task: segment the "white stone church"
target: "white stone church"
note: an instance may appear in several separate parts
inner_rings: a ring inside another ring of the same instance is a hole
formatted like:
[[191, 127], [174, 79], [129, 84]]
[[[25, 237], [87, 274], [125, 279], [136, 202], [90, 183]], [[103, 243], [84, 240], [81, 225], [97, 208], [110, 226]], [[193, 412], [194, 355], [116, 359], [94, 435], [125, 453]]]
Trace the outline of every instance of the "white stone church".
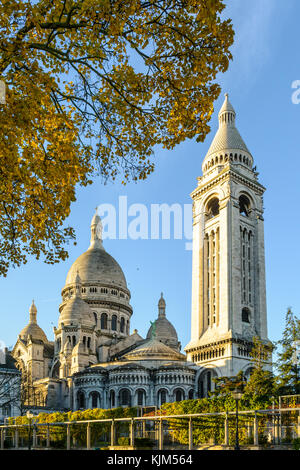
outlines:
[[268, 343], [267, 329], [265, 278], [263, 203], [264, 187], [259, 183], [252, 156], [235, 125], [236, 114], [227, 96], [219, 113], [219, 127], [202, 165], [203, 176], [198, 178], [198, 187], [192, 192], [193, 206], [193, 241], [192, 310], [191, 339], [183, 355], [176, 331], [166, 316], [166, 303], [162, 294], [158, 304], [158, 315], [144, 339], [135, 330], [131, 333], [131, 315], [130, 294], [123, 271], [117, 262], [105, 249], [102, 242], [101, 219], [96, 213], [91, 221], [91, 245], [71, 266], [61, 293], [62, 297], [57, 326], [54, 330], [54, 341], [50, 341], [37, 323], [37, 307], [31, 303], [29, 323], [21, 332], [11, 353], [19, 369], [32, 379], [35, 404], [39, 407], [74, 410], [94, 407], [107, 408], [122, 406], [158, 406], [166, 402], [206, 396], [214, 386], [213, 377], [233, 376], [242, 370], [247, 378], [251, 369], [250, 354], [253, 335]]

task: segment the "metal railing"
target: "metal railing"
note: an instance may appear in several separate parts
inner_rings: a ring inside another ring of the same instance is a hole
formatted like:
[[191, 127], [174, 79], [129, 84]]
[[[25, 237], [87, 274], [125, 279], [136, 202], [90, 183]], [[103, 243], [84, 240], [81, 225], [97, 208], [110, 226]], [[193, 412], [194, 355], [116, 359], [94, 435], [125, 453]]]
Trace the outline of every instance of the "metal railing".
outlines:
[[[27, 424], [8, 424], [0, 426], [1, 436], [1, 449], [9, 448], [20, 449], [62, 448], [67, 450], [76, 449], [131, 449], [135, 448], [172, 449], [200, 449], [206, 446], [218, 446], [224, 448], [229, 448], [233, 446], [235, 431], [235, 411], [229, 412], [203, 413], [179, 415], [155, 416], [147, 416], [128, 418], [100, 419], [90, 420]], [[239, 411], [239, 436], [242, 447], [275, 446], [285, 444], [300, 436], [300, 409], [296, 407], [280, 408], [274, 408], [266, 410], [259, 410]]]

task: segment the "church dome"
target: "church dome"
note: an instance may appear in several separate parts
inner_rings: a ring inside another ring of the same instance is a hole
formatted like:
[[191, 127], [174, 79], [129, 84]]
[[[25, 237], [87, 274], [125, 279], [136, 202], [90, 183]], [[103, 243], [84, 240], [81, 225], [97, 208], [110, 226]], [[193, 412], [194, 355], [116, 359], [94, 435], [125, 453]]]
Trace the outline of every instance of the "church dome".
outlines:
[[43, 343], [48, 343], [48, 340], [46, 335], [42, 329], [38, 325], [36, 321], [37, 311], [37, 309], [34, 303], [34, 301], [33, 300], [29, 310], [30, 315], [30, 319], [28, 324], [23, 328], [19, 335], [23, 340], [27, 340], [30, 335], [34, 340], [39, 340], [45, 342]]
[[172, 348], [163, 343], [154, 337], [153, 337], [124, 356], [125, 359], [130, 360], [166, 360], [177, 360], [184, 361], [186, 360], [185, 356]]
[[158, 303], [158, 318], [151, 325], [148, 331], [147, 336], [147, 340], [155, 336], [155, 338], [168, 346], [173, 347], [171, 348], [179, 349], [180, 344], [178, 341], [178, 336], [176, 330], [170, 321], [166, 317], [166, 312], [165, 314], [166, 307], [166, 303], [162, 293]]
[[75, 277], [75, 284], [76, 282], [75, 291], [75, 295], [68, 300], [63, 307], [59, 319], [59, 324], [63, 323], [66, 324], [76, 324], [80, 323], [91, 327], [94, 323], [92, 312], [88, 304], [81, 297], [81, 279], [78, 272]]
[[75, 283], [77, 270], [79, 271], [82, 282], [93, 282], [95, 281], [127, 288], [125, 276], [121, 268], [115, 259], [102, 248], [93, 248], [88, 250], [77, 258], [71, 267], [67, 275], [66, 281], [66, 285]]
[[67, 275], [65, 286], [75, 283], [77, 272], [79, 272], [82, 283], [91, 282], [100, 282], [100, 283], [113, 285], [117, 287], [122, 287], [127, 289], [127, 283], [123, 271], [115, 259], [108, 253], [105, 250], [102, 243], [102, 226], [100, 217], [95, 213], [91, 222], [91, 243], [89, 249], [78, 257], [71, 267]]

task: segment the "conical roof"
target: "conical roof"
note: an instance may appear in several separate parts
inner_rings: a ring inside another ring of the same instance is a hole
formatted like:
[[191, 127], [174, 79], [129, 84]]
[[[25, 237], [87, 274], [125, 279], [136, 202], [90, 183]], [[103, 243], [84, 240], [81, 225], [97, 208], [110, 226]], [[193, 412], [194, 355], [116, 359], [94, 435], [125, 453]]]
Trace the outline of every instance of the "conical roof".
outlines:
[[228, 94], [226, 92], [224, 101], [219, 113], [219, 127], [212, 142], [206, 155], [205, 160], [214, 154], [218, 153], [222, 151], [238, 151], [246, 152], [251, 155], [251, 154], [235, 125], [235, 120], [236, 114], [234, 109], [228, 98]]

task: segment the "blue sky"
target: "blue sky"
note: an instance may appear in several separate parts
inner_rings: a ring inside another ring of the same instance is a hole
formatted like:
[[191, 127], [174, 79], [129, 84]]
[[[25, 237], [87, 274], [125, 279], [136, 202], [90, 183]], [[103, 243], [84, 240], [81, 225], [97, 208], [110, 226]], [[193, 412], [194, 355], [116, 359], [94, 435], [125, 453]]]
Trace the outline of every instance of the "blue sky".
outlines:
[[[53, 341], [53, 326], [57, 325], [61, 291], [69, 268], [78, 256], [88, 248], [90, 235], [90, 221], [96, 206], [107, 202], [118, 207], [118, 196], [123, 195], [128, 197], [128, 204], [141, 203], [149, 207], [152, 203], [191, 204], [190, 194], [197, 184], [197, 176], [201, 176], [201, 165], [218, 125], [217, 114], [227, 91], [237, 114], [237, 127], [255, 159], [260, 181], [267, 189], [264, 200], [268, 322], [269, 338], [274, 341], [280, 338], [284, 325], [285, 312], [289, 305], [298, 316], [300, 309], [299, 280], [298, 267], [300, 263], [299, 245], [300, 233], [299, 212], [300, 186], [299, 182], [300, 168], [299, 138], [300, 106], [292, 103], [292, 82], [300, 80], [298, 24], [300, 12], [300, 2], [296, 0], [281, 2], [274, 0], [230, 0], [225, 14], [233, 19], [236, 36], [233, 48], [234, 59], [226, 73], [217, 77], [223, 91], [215, 106], [215, 112], [211, 121], [211, 132], [202, 145], [192, 140], [184, 142], [171, 151], [158, 150], [155, 156], [156, 169], [146, 182], [131, 184], [124, 188], [119, 184], [104, 184], [98, 179], [91, 187], [78, 190], [77, 200], [72, 206], [72, 212], [67, 222], [77, 230], [77, 247], [70, 246], [68, 261], [52, 266], [32, 259], [23, 267], [10, 270], [8, 277], [0, 279], [1, 304], [1, 320], [0, 339], [10, 346], [14, 344], [20, 331], [28, 321], [28, 310], [33, 297], [38, 309], [38, 323], [45, 331], [49, 339]], [[105, 240], [105, 249], [114, 256], [124, 270], [131, 293], [134, 312], [131, 323], [131, 329], [136, 328], [142, 336], [146, 334], [150, 324], [157, 315], [157, 303], [162, 290], [167, 304], [167, 316], [177, 329], [180, 341], [184, 347], [190, 338], [192, 255], [185, 248], [185, 240]]]

